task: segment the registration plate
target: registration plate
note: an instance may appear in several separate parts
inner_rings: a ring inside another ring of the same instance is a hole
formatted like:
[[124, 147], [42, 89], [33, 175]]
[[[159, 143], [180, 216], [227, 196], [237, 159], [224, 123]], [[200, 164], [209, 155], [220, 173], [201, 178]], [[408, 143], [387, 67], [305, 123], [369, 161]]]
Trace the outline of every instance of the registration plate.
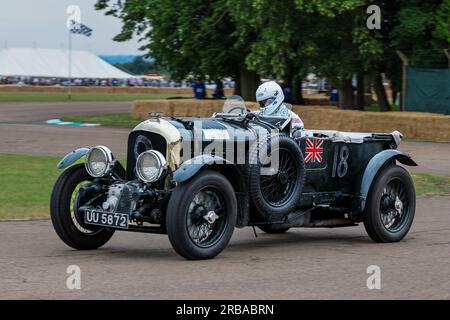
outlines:
[[110, 227], [125, 229], [128, 229], [129, 220], [129, 216], [126, 214], [106, 212], [89, 210], [85, 210], [84, 219], [85, 224], [91, 224]]

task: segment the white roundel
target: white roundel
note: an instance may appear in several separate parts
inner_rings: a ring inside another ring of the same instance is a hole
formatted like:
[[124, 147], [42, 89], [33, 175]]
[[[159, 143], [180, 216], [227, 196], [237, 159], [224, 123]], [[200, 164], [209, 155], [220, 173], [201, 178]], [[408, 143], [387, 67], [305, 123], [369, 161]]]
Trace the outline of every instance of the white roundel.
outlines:
[[274, 81], [269, 81], [264, 83], [259, 86], [256, 92], [256, 100], [259, 102], [262, 114], [269, 115], [275, 113], [284, 100], [284, 94], [282, 89], [279, 84]]

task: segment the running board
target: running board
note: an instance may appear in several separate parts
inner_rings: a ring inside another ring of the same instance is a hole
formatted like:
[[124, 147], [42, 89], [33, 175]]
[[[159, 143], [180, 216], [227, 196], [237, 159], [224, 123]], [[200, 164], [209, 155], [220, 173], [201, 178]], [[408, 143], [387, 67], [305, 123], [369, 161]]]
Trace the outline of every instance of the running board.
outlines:
[[354, 226], [358, 224], [351, 220], [343, 218], [333, 218], [329, 219], [313, 220], [311, 217], [311, 211], [297, 211], [288, 215], [286, 219], [285, 225], [291, 227], [325, 227], [330, 228], [337, 227]]

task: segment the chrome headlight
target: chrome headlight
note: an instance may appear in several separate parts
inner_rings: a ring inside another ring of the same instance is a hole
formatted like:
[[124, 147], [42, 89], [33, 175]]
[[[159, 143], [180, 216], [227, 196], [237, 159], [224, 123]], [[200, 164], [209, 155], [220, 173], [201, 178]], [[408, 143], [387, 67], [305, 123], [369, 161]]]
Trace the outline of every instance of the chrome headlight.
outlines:
[[112, 153], [110, 149], [104, 146], [98, 146], [90, 149], [86, 156], [85, 165], [87, 172], [93, 177], [102, 177], [106, 175], [111, 171], [114, 164], [114, 159]]
[[156, 181], [160, 178], [167, 166], [167, 162], [165, 158], [159, 151], [153, 150], [142, 152], [139, 156], [136, 163], [136, 171], [138, 178], [144, 182], [148, 183]]

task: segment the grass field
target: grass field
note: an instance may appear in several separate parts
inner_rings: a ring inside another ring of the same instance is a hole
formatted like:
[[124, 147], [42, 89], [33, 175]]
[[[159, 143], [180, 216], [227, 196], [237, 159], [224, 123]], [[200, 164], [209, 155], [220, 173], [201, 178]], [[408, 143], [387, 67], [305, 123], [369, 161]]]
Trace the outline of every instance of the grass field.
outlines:
[[431, 174], [423, 173], [411, 173], [413, 178], [416, 190], [417, 195], [422, 196], [440, 194], [450, 194], [450, 177], [439, 176]]
[[159, 94], [138, 94], [108, 93], [80, 93], [72, 94], [72, 99], [68, 101], [68, 97], [66, 93], [0, 93], [0, 102], [69, 102], [71, 101], [76, 102], [107, 101], [128, 101], [152, 99], [166, 99], [172, 97], [190, 97], [190, 95]]
[[61, 118], [62, 121], [77, 122], [91, 123], [95, 123], [107, 126], [115, 127], [132, 128], [138, 124], [143, 121], [132, 118], [131, 113], [117, 113], [115, 114], [95, 115], [89, 116], [81, 115], [69, 116]]
[[[2, 168], [0, 172], [0, 219], [46, 218], [49, 218], [49, 205], [51, 192], [54, 184], [61, 171], [55, 168], [60, 159], [55, 157], [49, 157], [31, 156], [7, 154], [0, 154], [0, 167]], [[442, 177], [429, 174], [416, 173], [412, 174], [415, 184], [418, 196], [442, 194], [450, 194], [450, 177]]]
[[51, 191], [54, 183], [61, 172], [55, 168], [60, 159], [53, 157], [42, 157], [4, 154], [0, 154], [0, 164], [1, 168], [0, 175], [0, 219], [28, 218], [49, 217], [49, 204]]

